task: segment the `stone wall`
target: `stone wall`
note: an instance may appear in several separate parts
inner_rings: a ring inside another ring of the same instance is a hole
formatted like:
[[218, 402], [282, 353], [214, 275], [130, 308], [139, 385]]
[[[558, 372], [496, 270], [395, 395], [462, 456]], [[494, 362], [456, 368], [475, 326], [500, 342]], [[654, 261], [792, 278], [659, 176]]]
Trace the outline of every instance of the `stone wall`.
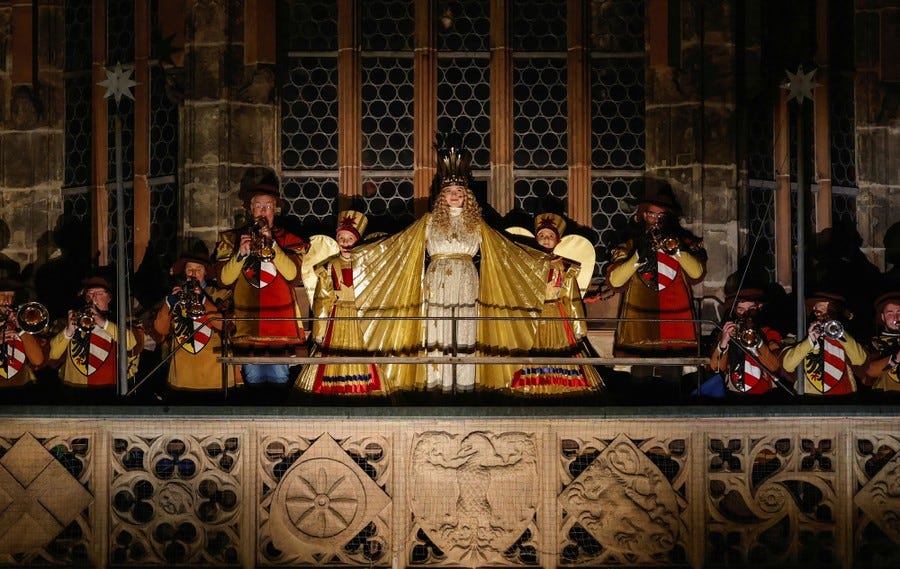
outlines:
[[734, 19], [729, 2], [681, 1], [680, 36], [668, 40], [680, 44], [680, 62], [647, 68], [647, 171], [671, 181], [684, 211], [684, 225], [703, 237], [710, 257], [706, 279], [695, 289], [696, 297], [720, 292], [728, 275], [736, 268], [738, 236], [738, 202], [735, 118], [735, 68]]
[[244, 40], [244, 1], [200, 0], [189, 4], [185, 56], [185, 94], [181, 137], [183, 152], [182, 179], [183, 183], [182, 224], [184, 236], [202, 239], [211, 247], [215, 243], [217, 231], [234, 225], [234, 213], [240, 209], [237, 192], [246, 169], [252, 166], [267, 166], [278, 170], [280, 157], [277, 151], [280, 128], [275, 100], [275, 72], [270, 66], [245, 63]]
[[21, 41], [31, 42], [32, 19], [31, 6], [3, 1], [0, 5], [0, 271], [20, 270], [30, 263], [44, 261], [51, 252], [48, 235], [61, 211], [61, 189], [64, 164], [64, 144], [63, 125], [65, 106], [62, 71], [64, 67], [63, 12], [62, 2], [41, 2], [34, 28], [37, 36], [35, 54], [38, 67], [36, 77], [32, 72], [32, 60], [27, 57], [14, 57], [13, 46]]
[[[895, 3], [888, 2], [856, 0], [856, 32], [859, 37], [857, 42], [855, 92], [857, 177], [860, 191], [858, 202], [859, 206], [858, 228], [870, 256], [879, 267], [886, 268], [884, 235], [891, 225], [900, 222], [900, 74], [896, 70], [897, 31], [900, 27], [900, 10]], [[882, 59], [886, 57], [893, 58], [893, 63]]]

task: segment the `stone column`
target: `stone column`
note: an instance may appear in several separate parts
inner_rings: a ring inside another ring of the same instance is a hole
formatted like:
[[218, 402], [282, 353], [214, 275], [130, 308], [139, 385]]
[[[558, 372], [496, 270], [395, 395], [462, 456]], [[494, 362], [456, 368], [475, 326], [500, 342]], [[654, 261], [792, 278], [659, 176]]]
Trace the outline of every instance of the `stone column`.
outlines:
[[496, 211], [502, 215], [510, 211], [514, 205], [513, 146], [512, 117], [513, 113], [512, 72], [513, 67], [512, 48], [509, 39], [507, 2], [503, 0], [490, 0], [490, 32], [491, 52], [490, 71], [491, 93], [490, 117], [491, 127], [491, 170], [487, 201]]
[[779, 98], [773, 115], [774, 169], [776, 185], [774, 214], [775, 226], [776, 281], [787, 290], [791, 290], [793, 286], [793, 274], [791, 228], [792, 223], [791, 202], [790, 139], [792, 130], [786, 90], [779, 90]]
[[[242, 177], [251, 167], [264, 167], [279, 171], [277, 108], [275, 102], [274, 43], [276, 24], [273, 4], [260, 0], [253, 2], [214, 0], [197, 0], [189, 5], [187, 13], [190, 21], [185, 48], [185, 96], [181, 127], [184, 189], [181, 198], [184, 237], [200, 238], [210, 246], [215, 242], [219, 229], [233, 225], [235, 215], [241, 208], [237, 195]], [[248, 22], [245, 18], [247, 11], [253, 11], [254, 17]], [[248, 53], [251, 58], [244, 57], [248, 42], [253, 46]]]
[[587, 28], [583, 22], [591, 16], [585, 13], [585, 4], [580, 0], [569, 0], [567, 5], [568, 47], [567, 63], [568, 73], [568, 127], [569, 149], [568, 184], [568, 216], [582, 226], [591, 227], [591, 121], [583, 119], [591, 116], [591, 94], [590, 55], [587, 43]]
[[133, 270], [140, 266], [150, 240], [150, 193], [148, 179], [150, 164], [150, 71], [149, 67], [150, 45], [150, 9], [149, 2], [140, 1], [135, 3], [135, 67], [134, 76], [137, 83], [134, 89], [135, 108], [134, 129], [134, 237]]
[[362, 158], [361, 103], [358, 95], [361, 91], [361, 60], [359, 30], [355, 0], [339, 0], [338, 7], [338, 129], [340, 135], [338, 141], [339, 191], [342, 209], [350, 206], [353, 196], [360, 195], [362, 188]]
[[433, 146], [434, 134], [437, 129], [437, 65], [435, 39], [435, 20], [431, 16], [434, 12], [431, 0], [416, 0], [415, 5], [414, 118], [414, 192], [415, 214], [418, 217], [428, 210], [431, 186], [436, 170], [437, 158]]
[[63, 155], [64, 143], [63, 124], [65, 108], [63, 71], [64, 63], [64, 35], [55, 32], [63, 28], [64, 10], [61, 2], [49, 1], [37, 3], [16, 1], [3, 3], [0, 7], [0, 133], [0, 272], [0, 276], [19, 271], [32, 262], [43, 263], [51, 252], [49, 248], [39, 246], [47, 237], [61, 211], [60, 187], [63, 179]]
[[[735, 66], [734, 23], [730, 4], [705, 0], [683, 0], [680, 14], [669, 15], [680, 21], [679, 37], [664, 36], [668, 43], [680, 44], [681, 66], [651, 65], [647, 72], [647, 173], [669, 179], [684, 211], [684, 225], [704, 238], [709, 255], [708, 271], [704, 282], [696, 290], [697, 295], [720, 295], [726, 278], [735, 268], [737, 260], [738, 226], [737, 172], [735, 148]], [[647, 35], [653, 42], [654, 32], [651, 28]], [[666, 61], [660, 56], [655, 62]]]
[[885, 254], [885, 232], [900, 220], [897, 213], [900, 202], [900, 169], [897, 158], [900, 154], [900, 108], [897, 103], [900, 97], [900, 64], [897, 60], [895, 39], [900, 28], [900, 9], [888, 7], [884, 4], [858, 1], [856, 13], [857, 30], [861, 31], [856, 52], [855, 97], [857, 176], [859, 191], [857, 202], [857, 226], [869, 257], [880, 267], [888, 269]]
[[814, 119], [815, 177], [818, 188], [816, 199], [816, 218], [815, 231], [818, 233], [832, 226], [832, 173], [831, 134], [829, 110], [830, 102], [829, 86], [830, 78], [829, 35], [829, 18], [828, 1], [818, 0], [816, 6], [816, 62], [818, 66], [816, 81], [819, 85], [814, 91]]

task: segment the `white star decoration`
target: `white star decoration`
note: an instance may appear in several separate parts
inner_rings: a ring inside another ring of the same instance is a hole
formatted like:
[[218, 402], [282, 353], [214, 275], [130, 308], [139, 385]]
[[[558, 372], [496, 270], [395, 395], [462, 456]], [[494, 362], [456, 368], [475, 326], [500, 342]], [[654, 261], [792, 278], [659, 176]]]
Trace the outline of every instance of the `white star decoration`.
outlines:
[[104, 98], [114, 97], [116, 104], [120, 102], [122, 95], [130, 99], [135, 99], [130, 89], [137, 84], [131, 77], [133, 70], [132, 66], [124, 67], [118, 62], [113, 69], [105, 68], [106, 79], [97, 84], [104, 87], [108, 90], [104, 94]]
[[788, 101], [795, 99], [801, 104], [806, 97], [813, 102], [813, 89], [820, 85], [812, 80], [817, 70], [815, 68], [808, 73], [804, 73], [802, 65], [798, 67], [797, 74], [786, 71], [789, 81], [780, 87], [789, 91]]

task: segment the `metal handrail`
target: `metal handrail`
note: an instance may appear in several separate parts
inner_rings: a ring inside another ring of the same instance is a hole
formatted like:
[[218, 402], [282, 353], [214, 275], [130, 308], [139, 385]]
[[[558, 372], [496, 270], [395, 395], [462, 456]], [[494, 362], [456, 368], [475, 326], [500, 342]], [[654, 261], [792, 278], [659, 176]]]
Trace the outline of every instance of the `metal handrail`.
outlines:
[[[306, 356], [234, 355], [231, 348], [232, 340], [228, 333], [222, 333], [222, 354], [217, 360], [222, 366], [223, 375], [222, 390], [227, 393], [227, 365], [258, 364], [317, 365], [322, 364], [381, 364], [385, 363], [409, 365], [430, 364], [448, 365], [471, 364], [476, 365], [527, 364], [588, 365], [625, 366], [630, 365], [703, 367], [708, 361], [710, 356], [701, 354], [699, 341], [697, 355], [673, 357], [625, 356], [574, 356], [542, 355], [538, 353], [493, 355], [482, 355], [476, 354], [459, 356], [454, 349], [454, 355], [406, 355], [402, 354], [380, 355], [327, 355], [323, 354]], [[265, 319], [271, 321], [316, 322], [389, 320], [400, 321], [417, 320], [421, 321], [450, 320], [455, 322], [463, 320], [516, 321], [524, 319], [517, 316], [424, 316], [330, 316], [318, 318], [314, 317], [278, 317]], [[700, 325], [706, 324], [721, 332], [722, 328], [717, 322], [707, 319], [671, 319], [649, 318], [585, 317], [580, 318], [536, 316], [524, 317], [531, 321], [578, 321], [586, 323], [657, 322], [693, 322], [699, 331]], [[197, 329], [188, 335], [184, 341], [173, 344], [170, 352], [124, 395], [130, 396], [155, 373], [167, 363], [182, 346], [192, 341]], [[227, 330], [231, 322], [258, 322], [260, 318], [221, 316], [207, 320], [207, 324], [218, 321], [223, 323], [223, 330]], [[739, 344], [735, 344], [751, 358], [756, 357]]]

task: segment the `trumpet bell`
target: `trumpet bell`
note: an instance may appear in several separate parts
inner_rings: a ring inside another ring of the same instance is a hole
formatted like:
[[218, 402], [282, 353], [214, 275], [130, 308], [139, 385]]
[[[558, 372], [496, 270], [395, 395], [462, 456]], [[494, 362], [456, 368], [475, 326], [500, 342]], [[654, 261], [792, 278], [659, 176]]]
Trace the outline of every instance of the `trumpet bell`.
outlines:
[[739, 331], [736, 338], [743, 347], [748, 349], [753, 348], [758, 348], [762, 343], [762, 338], [755, 328], [744, 328]]
[[37, 334], [43, 332], [47, 327], [50, 319], [48, 310], [43, 304], [36, 302], [30, 302], [20, 306], [16, 313], [16, 317], [20, 328], [23, 332], [30, 334]]
[[837, 320], [829, 320], [821, 325], [821, 333], [827, 337], [833, 339], [840, 339], [844, 334], [844, 328], [842, 323]]

